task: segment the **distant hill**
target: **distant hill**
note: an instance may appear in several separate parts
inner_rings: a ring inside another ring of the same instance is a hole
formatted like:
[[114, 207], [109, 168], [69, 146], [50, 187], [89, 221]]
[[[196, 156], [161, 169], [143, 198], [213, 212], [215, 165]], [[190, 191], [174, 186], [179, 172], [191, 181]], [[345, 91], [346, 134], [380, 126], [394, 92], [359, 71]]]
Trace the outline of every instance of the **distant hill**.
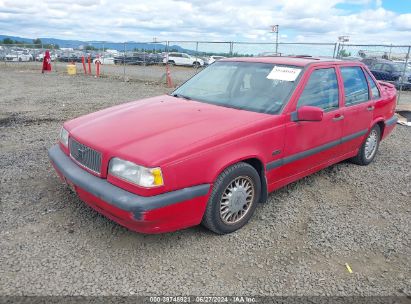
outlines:
[[[91, 41], [69, 40], [60, 39], [52, 38], [44, 38], [40, 37], [41, 41], [45, 44], [59, 45], [60, 48], [73, 48], [77, 49], [83, 46], [91, 45], [97, 48], [103, 48], [114, 49], [120, 51], [124, 51], [124, 43], [107, 42], [99, 41]], [[158, 50], [165, 51], [167, 45], [160, 43], [153, 43], [135, 42], [131, 41], [126, 43], [126, 50], [140, 49], [149, 50]], [[32, 43], [34, 38], [25, 38], [16, 36], [0, 35], [0, 40], [3, 40], [5, 38], [9, 38], [15, 41], [26, 43]], [[170, 50], [181, 52], [191, 53], [195, 52], [193, 50], [185, 49], [177, 45], [170, 45]]]

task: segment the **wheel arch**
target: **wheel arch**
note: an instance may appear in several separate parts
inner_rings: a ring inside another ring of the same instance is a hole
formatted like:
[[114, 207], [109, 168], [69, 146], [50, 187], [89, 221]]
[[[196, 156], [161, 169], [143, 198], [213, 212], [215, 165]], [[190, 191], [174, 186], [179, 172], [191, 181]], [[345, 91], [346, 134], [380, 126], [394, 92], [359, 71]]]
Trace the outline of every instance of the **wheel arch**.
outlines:
[[260, 178], [261, 184], [260, 203], [264, 203], [267, 201], [268, 193], [267, 187], [267, 183], [264, 164], [262, 160], [256, 156], [248, 156], [229, 163], [222, 167], [220, 169], [217, 173], [214, 178], [213, 184], [214, 184], [220, 174], [229, 167], [238, 163], [243, 162], [248, 164], [252, 166], [257, 172]]
[[370, 126], [369, 131], [370, 132], [372, 128], [376, 125], [378, 125], [380, 129], [380, 139], [382, 139], [384, 135], [385, 126], [385, 122], [383, 118], [382, 117], [378, 117], [380, 118], [375, 119]]
[[261, 183], [261, 190], [260, 203], [265, 203], [267, 200], [268, 195], [267, 184], [266, 176], [265, 171], [265, 167], [263, 163], [260, 159], [256, 158], [249, 158], [242, 161], [246, 163], [247, 163], [254, 167], [258, 173], [260, 177]]
[[379, 126], [380, 130], [380, 139], [382, 139], [384, 134], [385, 126], [385, 122], [382, 120], [378, 121], [375, 124]]

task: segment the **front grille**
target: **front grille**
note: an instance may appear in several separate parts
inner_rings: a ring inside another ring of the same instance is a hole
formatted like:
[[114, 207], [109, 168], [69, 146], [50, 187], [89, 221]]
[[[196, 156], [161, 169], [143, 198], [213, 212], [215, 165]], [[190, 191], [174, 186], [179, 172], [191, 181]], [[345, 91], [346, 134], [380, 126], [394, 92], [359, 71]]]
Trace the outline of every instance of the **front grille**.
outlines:
[[70, 137], [69, 139], [69, 143], [70, 155], [79, 163], [85, 167], [95, 172], [100, 174], [101, 170], [101, 153], [90, 148], [78, 142]]

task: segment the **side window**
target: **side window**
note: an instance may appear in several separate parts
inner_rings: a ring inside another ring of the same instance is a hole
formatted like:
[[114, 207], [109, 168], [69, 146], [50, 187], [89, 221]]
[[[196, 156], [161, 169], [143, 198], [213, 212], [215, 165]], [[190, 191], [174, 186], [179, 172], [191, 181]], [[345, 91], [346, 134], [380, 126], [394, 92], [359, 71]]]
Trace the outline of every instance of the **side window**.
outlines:
[[392, 72], [392, 67], [388, 64], [384, 64], [383, 67], [383, 71], [388, 72]]
[[313, 71], [308, 81], [305, 86], [303, 91], [298, 101], [297, 108], [307, 105], [308, 106], [314, 106], [322, 108], [325, 111], [329, 111], [338, 108], [339, 104], [338, 91], [338, 85], [335, 70], [334, 68], [326, 68], [322, 69], [318, 69]]
[[372, 67], [373, 70], [377, 70], [378, 71], [382, 70], [382, 64], [380, 63], [376, 63], [378, 64], [374, 64]]
[[365, 72], [369, 85], [370, 83], [370, 86], [372, 94], [372, 98], [373, 100], [381, 98], [380, 97], [380, 93], [378, 88], [375, 82], [371, 77], [368, 72], [366, 74]]
[[357, 67], [341, 67], [341, 72], [344, 84], [345, 101], [345, 105], [347, 106], [360, 103], [365, 102], [369, 100], [369, 96], [368, 85], [364, 74], [361, 67], [355, 66]]

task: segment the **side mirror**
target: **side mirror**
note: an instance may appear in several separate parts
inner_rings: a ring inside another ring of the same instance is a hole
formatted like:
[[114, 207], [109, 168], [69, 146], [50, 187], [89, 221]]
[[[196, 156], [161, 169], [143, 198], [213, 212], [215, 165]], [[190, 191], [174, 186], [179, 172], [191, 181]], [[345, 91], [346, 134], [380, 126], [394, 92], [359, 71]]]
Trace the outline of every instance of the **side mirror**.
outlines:
[[292, 121], [321, 121], [323, 117], [324, 112], [322, 108], [311, 106], [301, 106], [296, 112], [292, 113], [291, 117]]

